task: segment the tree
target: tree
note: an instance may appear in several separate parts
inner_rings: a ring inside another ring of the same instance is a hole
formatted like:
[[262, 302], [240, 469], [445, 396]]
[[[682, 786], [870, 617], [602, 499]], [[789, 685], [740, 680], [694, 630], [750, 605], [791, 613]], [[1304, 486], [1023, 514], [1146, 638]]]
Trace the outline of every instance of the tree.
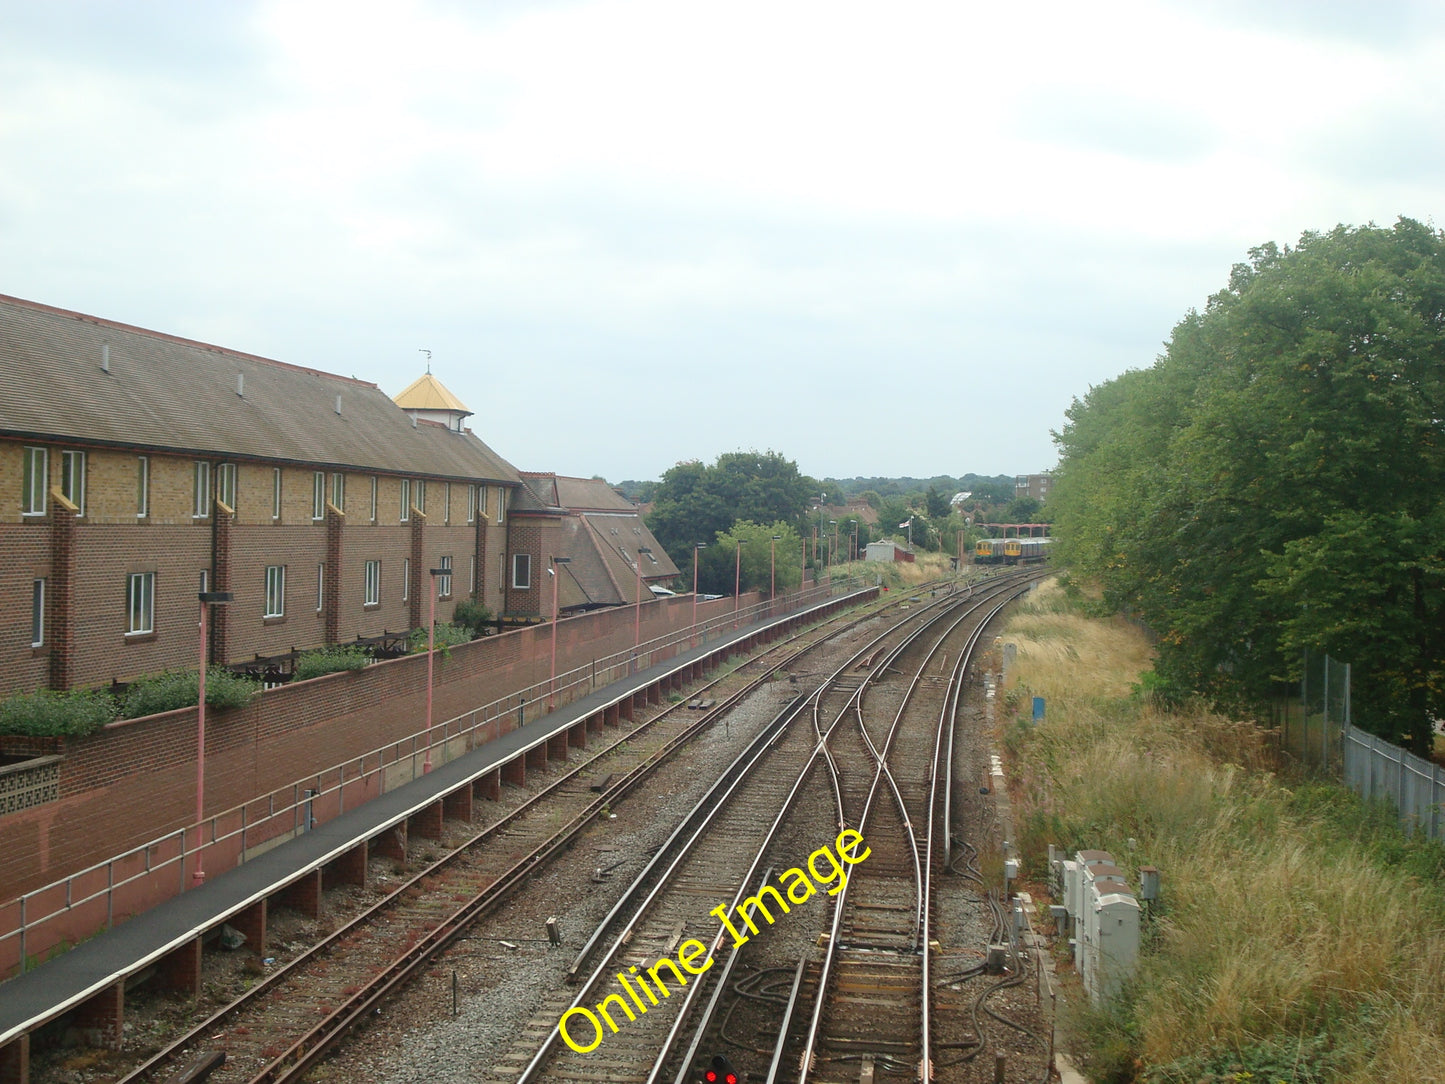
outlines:
[[647, 518], [648, 526], [680, 568], [690, 565], [693, 543], [710, 541], [740, 519], [755, 523], [796, 522], [805, 514], [815, 483], [799, 474], [796, 464], [773, 451], [724, 453], [711, 468], [698, 461], [680, 462], [666, 472], [655, 490], [653, 511]]
[[[766, 597], [775, 570], [777, 591], [795, 590], [801, 582], [802, 562], [801, 536], [789, 522], [776, 521], [770, 525], [740, 519], [725, 532], [719, 532], [705, 554], [699, 576], [708, 592], [732, 594], [736, 577], [740, 577], [741, 591], [760, 590]], [[772, 543], [773, 536], [778, 536], [778, 542]]]
[[936, 485], [930, 485], [925, 495], [926, 510], [929, 517], [935, 519], [941, 519], [947, 516], [950, 510], [949, 499], [952, 493], [946, 495], [938, 490]]
[[1161, 635], [1158, 669], [1164, 677], [1223, 700], [1259, 701], [1277, 677], [1294, 675], [1301, 649], [1312, 648], [1353, 663], [1355, 720], [1383, 736], [1423, 750], [1429, 741], [1428, 716], [1445, 712], [1445, 349], [1445, 235], [1403, 218], [1391, 229], [1366, 226], [1305, 234], [1293, 251], [1266, 244], [1253, 250], [1203, 312], [1187, 314], [1153, 369], [1125, 375], [1076, 401], [1058, 441], [1064, 457], [1050, 505], [1060, 526], [1060, 554], [1101, 577], [1110, 600], [1140, 612]]

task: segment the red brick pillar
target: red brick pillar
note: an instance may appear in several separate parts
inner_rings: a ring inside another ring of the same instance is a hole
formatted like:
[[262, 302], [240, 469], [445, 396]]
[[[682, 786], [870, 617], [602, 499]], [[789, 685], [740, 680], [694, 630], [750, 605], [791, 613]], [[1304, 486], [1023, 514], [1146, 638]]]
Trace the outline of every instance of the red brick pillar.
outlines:
[[364, 888], [367, 884], [368, 862], [368, 848], [364, 841], [350, 849], [327, 865], [324, 881], [328, 885], [337, 883], [357, 885]]
[[[218, 500], [212, 499], [212, 577], [208, 590], [221, 592], [232, 591], [231, 551], [233, 514], [222, 510], [226, 507]], [[209, 618], [209, 661], [213, 664], [224, 664], [228, 659], [228, 607], [224, 606], [211, 607]]]
[[423, 594], [421, 585], [424, 579], [430, 579], [426, 575], [427, 570], [424, 560], [425, 515], [414, 507], [410, 511], [410, 582], [407, 587], [409, 607], [408, 620], [412, 629], [422, 627], [423, 617]]
[[[52, 500], [50, 513], [51, 547], [50, 573], [46, 587], [46, 599], [49, 609], [46, 632], [50, 642], [49, 675], [52, 689], [62, 691], [69, 690], [74, 670], [73, 600], [74, 590], [74, 554], [76, 523], [74, 513], [58, 500]], [[59, 497], [58, 489], [52, 496]]]
[[280, 891], [277, 898], [281, 904], [312, 918], [319, 917], [322, 903], [322, 879], [320, 870], [313, 870]]
[[472, 822], [473, 796], [473, 788], [469, 786], [463, 786], [444, 796], [443, 800], [444, 812], [447, 817], [467, 823]]
[[443, 833], [444, 813], [444, 807], [443, 802], [439, 800], [420, 810], [410, 818], [410, 828], [420, 837], [436, 840], [441, 838]]
[[30, 1084], [30, 1037], [26, 1032], [0, 1047], [0, 1084]]
[[268, 902], [264, 897], [230, 918], [230, 924], [246, 937], [248, 948], [264, 956], [267, 942], [267, 928]]
[[162, 988], [196, 996], [201, 993], [202, 963], [202, 939], [196, 936], [180, 947], [167, 954], [157, 963], [156, 980]]
[[124, 1012], [124, 982], [117, 982], [89, 998], [75, 1011], [74, 1024], [89, 1045], [117, 1049], [121, 1046]]
[[345, 515], [328, 501], [326, 505], [326, 552], [324, 574], [323, 620], [325, 643], [336, 644], [339, 638], [340, 617], [341, 580], [343, 564], [343, 542]]

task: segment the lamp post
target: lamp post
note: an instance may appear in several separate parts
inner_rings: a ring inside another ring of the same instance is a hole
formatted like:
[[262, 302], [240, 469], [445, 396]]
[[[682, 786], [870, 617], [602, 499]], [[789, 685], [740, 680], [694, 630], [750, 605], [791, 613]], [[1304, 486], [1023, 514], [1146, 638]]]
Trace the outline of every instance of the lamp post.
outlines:
[[859, 521], [854, 519], [852, 527], [851, 560], [858, 561], [858, 539]]
[[199, 887], [204, 881], [203, 854], [204, 832], [204, 786], [206, 695], [205, 684], [208, 661], [208, 614], [211, 605], [223, 605], [232, 601], [233, 593], [221, 591], [204, 591], [198, 593], [199, 607], [199, 654], [197, 719], [198, 723], [197, 783], [196, 792], [196, 816], [197, 834], [192, 888]]
[[557, 626], [559, 614], [557, 565], [569, 563], [571, 558], [551, 556], [550, 561], [549, 573], [553, 578], [553, 614], [551, 638], [551, 654], [549, 684], [548, 711], [552, 711], [555, 705], [555, 690], [557, 643]]
[[447, 568], [434, 568], [428, 570], [431, 584], [429, 610], [427, 687], [426, 708], [426, 743], [424, 753], [423, 774], [428, 774], [432, 771], [431, 740], [433, 713], [434, 636], [435, 628], [435, 604], [438, 592], [437, 578], [449, 572]]
[[635, 637], [633, 661], [633, 668], [635, 671], [637, 660], [637, 653], [640, 646], [640, 618], [642, 595], [641, 559], [644, 554], [650, 555], [653, 551], [648, 547], [638, 547], [636, 561], [637, 582], [636, 587], [635, 624]]
[[697, 645], [697, 611], [699, 550], [707, 547], [707, 542], [694, 542], [694, 579], [692, 605], [692, 647]]
[[735, 568], [735, 589], [734, 598], [735, 602], [734, 611], [734, 628], [738, 628], [738, 617], [740, 602], [740, 569], [741, 547], [741, 538], [737, 538], [736, 543]]
[[831, 581], [831, 566], [836, 560], [836, 556], [838, 537], [837, 520], [829, 520], [829, 524], [834, 526], [834, 536], [832, 545], [828, 552], [828, 580]]
[[776, 535], [772, 535], [770, 545], [770, 590], [769, 599], [770, 603], [769, 610], [770, 616], [773, 610], [773, 602], [776, 592], [776, 566], [775, 562], [776, 542], [780, 540], [782, 536]]

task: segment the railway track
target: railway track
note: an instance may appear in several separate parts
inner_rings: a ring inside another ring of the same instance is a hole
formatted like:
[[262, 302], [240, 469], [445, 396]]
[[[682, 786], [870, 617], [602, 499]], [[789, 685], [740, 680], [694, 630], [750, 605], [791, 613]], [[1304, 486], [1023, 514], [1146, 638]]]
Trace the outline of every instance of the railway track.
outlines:
[[[550, 784], [546, 789], [400, 885], [392, 893], [120, 1078], [125, 1083], [167, 1079], [199, 1052], [224, 1046], [227, 1063], [210, 1076], [211, 1081], [297, 1081], [336, 1041], [492, 907], [557, 853], [608, 805], [615, 803], [693, 738], [720, 719], [749, 692], [781, 670], [795, 665], [835, 629], [823, 626], [780, 641], [731, 672], [692, 692], [719, 696], [720, 704], [700, 718], [679, 703], [620, 735], [618, 740]], [[614, 780], [599, 793], [591, 791], [588, 780], [610, 770]], [[642, 756], [637, 738], [645, 732], [657, 751]]]
[[[768, 1080], [805, 1080], [820, 1057], [836, 1068], [842, 1061], [871, 1059], [877, 1069], [915, 1078], [927, 1055], [927, 975], [920, 950], [929, 930], [924, 871], [929, 838], [914, 830], [944, 816], [931, 778], [948, 775], [942, 723], [912, 729], [899, 726], [910, 698], [938, 700], [934, 715], [951, 719], [968, 650], [956, 650], [952, 669], [936, 676], [928, 668], [953, 642], [974, 640], [1017, 588], [1016, 581], [981, 591], [977, 599], [948, 596], [916, 611], [859, 650], [805, 699], [789, 705], [711, 790], [600, 926], [568, 974], [580, 977], [590, 952], [598, 956], [575, 995], [550, 999], [487, 1075], [488, 1081], [601, 1080], [646, 1083], [695, 1079], [701, 1058], [736, 1041], [738, 1003], [749, 1002], [753, 1020], [740, 1026], [771, 1034], [771, 1046], [749, 1052], [764, 1055]], [[898, 671], [912, 672], [911, 685], [889, 721], [862, 707], [870, 686]], [[869, 862], [852, 870], [835, 898], [824, 886], [843, 881], [849, 864], [840, 860], [849, 825], [863, 825]], [[808, 947], [831, 918], [832, 928], [821, 962]], [[707, 961], [706, 968], [686, 974], [666, 959], [679, 945], [678, 963]], [[809, 1001], [812, 1021], [801, 1050], [795, 1036]], [[673, 982], [658, 1000], [644, 976]], [[818, 870], [823, 835], [838, 848]], [[805, 914], [795, 916], [776, 889], [780, 883]], [[818, 884], [801, 887], [803, 855]], [[749, 917], [739, 917], [745, 897], [754, 905]], [[787, 1070], [790, 1054], [806, 1068]]]

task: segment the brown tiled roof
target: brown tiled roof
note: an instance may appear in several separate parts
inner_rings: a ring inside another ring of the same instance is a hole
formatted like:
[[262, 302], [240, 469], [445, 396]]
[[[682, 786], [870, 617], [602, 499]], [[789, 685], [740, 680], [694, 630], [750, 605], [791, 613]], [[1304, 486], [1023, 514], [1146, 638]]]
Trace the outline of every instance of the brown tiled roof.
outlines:
[[632, 502], [617, 492], [604, 479], [592, 478], [587, 479], [565, 476], [554, 476], [554, 482], [559, 504], [575, 511], [620, 511], [636, 515], [637, 509]]
[[521, 471], [520, 475], [523, 486], [517, 493], [517, 503], [514, 507], [536, 510], [547, 509], [556, 509], [561, 507], [557, 493], [556, 476], [549, 472], [541, 472]]
[[209, 456], [276, 460], [322, 466], [519, 484], [518, 471], [468, 431], [460, 433], [412, 420], [374, 384], [0, 295], [0, 433], [34, 439], [126, 446]]

